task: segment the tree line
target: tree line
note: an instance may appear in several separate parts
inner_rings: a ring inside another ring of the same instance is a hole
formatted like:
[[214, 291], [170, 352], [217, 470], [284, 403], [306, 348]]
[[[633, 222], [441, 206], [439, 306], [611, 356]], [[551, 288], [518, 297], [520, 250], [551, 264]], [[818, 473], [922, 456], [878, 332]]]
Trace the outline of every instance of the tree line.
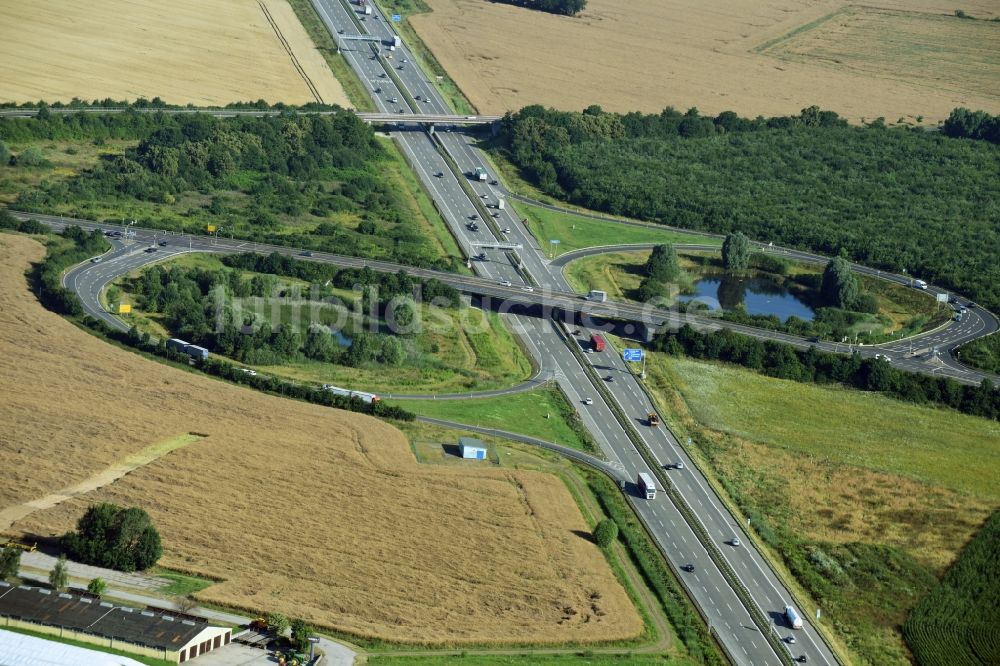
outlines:
[[960, 292], [993, 308], [1000, 304], [1000, 200], [994, 195], [996, 174], [1000, 172], [1000, 147], [987, 141], [955, 140], [946, 132], [931, 133], [919, 128], [851, 127], [835, 113], [810, 107], [796, 116], [747, 119], [728, 111], [711, 118], [691, 109], [684, 114], [669, 107], [659, 114], [613, 114], [594, 106], [577, 114], [530, 106], [504, 117], [494, 149], [503, 152], [527, 179], [549, 195], [591, 209], [680, 227], [726, 234], [739, 231], [754, 239], [846, 258], [878, 268], [907, 273]]
[[586, 7], [587, 0], [496, 0], [499, 2], [560, 15], [574, 16]]
[[882, 392], [902, 400], [919, 404], [937, 404], [969, 414], [995, 420], [1000, 419], [1000, 391], [987, 379], [978, 386], [965, 385], [946, 377], [935, 377], [899, 370], [883, 359], [863, 358], [856, 353], [849, 356], [820, 351], [813, 347], [803, 350], [772, 340], [764, 341], [723, 329], [703, 334], [686, 324], [675, 331], [666, 331], [656, 336], [650, 344], [651, 349], [675, 355], [683, 354], [693, 358], [734, 363], [772, 377], [821, 384], [837, 383], [867, 391]]

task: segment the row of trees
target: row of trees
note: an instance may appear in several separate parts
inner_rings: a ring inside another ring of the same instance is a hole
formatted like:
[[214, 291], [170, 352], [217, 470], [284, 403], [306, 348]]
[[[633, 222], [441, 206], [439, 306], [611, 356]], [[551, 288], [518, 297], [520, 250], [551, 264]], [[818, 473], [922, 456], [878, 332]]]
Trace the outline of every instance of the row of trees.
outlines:
[[499, 2], [560, 15], [574, 16], [586, 7], [587, 0], [498, 0]]
[[726, 328], [703, 334], [686, 324], [675, 331], [666, 331], [655, 337], [651, 344], [652, 349], [676, 355], [682, 354], [695, 358], [734, 363], [770, 376], [797, 381], [822, 384], [837, 383], [868, 391], [884, 392], [902, 400], [923, 404], [939, 404], [969, 414], [995, 420], [1000, 419], [1000, 391], [987, 379], [978, 386], [965, 385], [948, 378], [917, 374], [898, 369], [882, 359], [862, 358], [858, 353], [849, 356], [819, 351], [813, 347], [803, 350], [772, 340], [764, 341], [735, 333]]
[[694, 109], [682, 114], [669, 108], [660, 114], [614, 114], [592, 107], [579, 114], [530, 106], [504, 117], [497, 147], [520, 168], [522, 174], [547, 194], [595, 210], [677, 226], [726, 234], [741, 232], [752, 238], [846, 258], [875, 267], [916, 275], [965, 294], [992, 307], [1000, 307], [1000, 273], [994, 257], [1000, 256], [1000, 199], [993, 196], [995, 175], [1000, 171], [1000, 147], [985, 141], [957, 141], [946, 134], [901, 128], [849, 127], [833, 113], [811, 108], [794, 117], [743, 119], [729, 113], [704, 118]]

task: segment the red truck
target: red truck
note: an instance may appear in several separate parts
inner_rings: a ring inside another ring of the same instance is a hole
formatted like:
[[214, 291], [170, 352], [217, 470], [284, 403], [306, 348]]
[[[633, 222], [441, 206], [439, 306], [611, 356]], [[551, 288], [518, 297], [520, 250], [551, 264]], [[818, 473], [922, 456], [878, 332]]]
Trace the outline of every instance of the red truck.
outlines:
[[603, 352], [605, 348], [605, 342], [602, 336], [596, 334], [591, 336], [591, 342], [594, 352]]

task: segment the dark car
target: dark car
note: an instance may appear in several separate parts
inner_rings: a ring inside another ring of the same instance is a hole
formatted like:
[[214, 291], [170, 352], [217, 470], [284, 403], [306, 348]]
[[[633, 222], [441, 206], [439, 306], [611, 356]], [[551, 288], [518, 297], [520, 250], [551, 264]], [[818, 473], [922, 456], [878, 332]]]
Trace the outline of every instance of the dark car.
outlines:
[[687, 572], [693, 572], [695, 568], [694, 565], [689, 563], [682, 566], [682, 569]]
[[168, 245], [168, 242], [166, 241], [161, 241], [157, 244], [161, 247], [164, 247]]
[[309, 251], [304, 251], [300, 253], [300, 256], [308, 257], [312, 257], [313, 256], [313, 252]]
[[609, 375], [605, 377], [605, 381], [608, 382], [613, 382], [614, 380], [612, 375]]
[[150, 247], [144, 250], [147, 253], [151, 253], [156, 252], [158, 248], [154, 246], [152, 247]]

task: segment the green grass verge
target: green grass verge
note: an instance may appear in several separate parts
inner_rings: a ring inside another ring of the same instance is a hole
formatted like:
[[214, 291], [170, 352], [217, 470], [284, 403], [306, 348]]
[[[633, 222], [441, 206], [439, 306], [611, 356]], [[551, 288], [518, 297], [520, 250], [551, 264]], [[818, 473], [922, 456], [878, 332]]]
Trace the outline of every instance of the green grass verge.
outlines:
[[581, 258], [568, 263], [562, 272], [575, 292], [584, 294], [593, 289], [605, 291], [612, 300], [632, 300], [643, 279], [644, 266], [649, 255], [650, 251], [613, 253]]
[[150, 666], [175, 666], [176, 662], [168, 660], [159, 659], [115, 649], [103, 647], [93, 644], [19, 628], [5, 626], [0, 627], [0, 631], [8, 631], [15, 633], [27, 635], [55, 642], [128, 658]]
[[[522, 219], [527, 219], [529, 229], [538, 241], [544, 252], [556, 256], [572, 250], [595, 246], [638, 243], [665, 243], [721, 245], [720, 239], [657, 228], [653, 226], [635, 226], [593, 219], [566, 212], [556, 211], [518, 202], [510, 202]], [[551, 240], [560, 240], [559, 244], [552, 246]]]
[[370, 666], [513, 666], [539, 665], [543, 666], [569, 664], [591, 666], [648, 666], [669, 664], [679, 666], [698, 663], [681, 658], [669, 658], [660, 654], [628, 654], [622, 655], [600, 654], [590, 650], [584, 650], [571, 654], [554, 655], [550, 654], [525, 652], [521, 654], [489, 655], [479, 655], [463, 653], [458, 654], [434, 656], [369, 656], [366, 663]]
[[[671, 359], [671, 365], [679, 378], [679, 389], [695, 417], [701, 424], [772, 446], [819, 456], [832, 461], [908, 476], [921, 481], [1000, 502], [1000, 486], [997, 482], [997, 471], [1000, 467], [1000, 424], [949, 410], [907, 404], [884, 396], [834, 387], [823, 387], [767, 377], [739, 368], [684, 359]], [[653, 363], [661, 362], [657, 354], [650, 354]]]
[[166, 570], [162, 570], [152, 572], [156, 577], [166, 579], [172, 581], [169, 585], [158, 590], [160, 594], [185, 597], [214, 585], [216, 581], [188, 574]]
[[288, 0], [307, 33], [324, 58], [335, 77], [340, 83], [353, 107], [359, 111], [372, 112], [377, 110], [367, 88], [361, 81], [338, 50], [332, 36], [320, 18], [309, 0]]
[[550, 386], [541, 389], [497, 397], [462, 400], [390, 400], [391, 404], [400, 406], [419, 415], [478, 426], [505, 430], [550, 441], [584, 451], [594, 452], [595, 448], [587, 435], [576, 413], [558, 388]]

